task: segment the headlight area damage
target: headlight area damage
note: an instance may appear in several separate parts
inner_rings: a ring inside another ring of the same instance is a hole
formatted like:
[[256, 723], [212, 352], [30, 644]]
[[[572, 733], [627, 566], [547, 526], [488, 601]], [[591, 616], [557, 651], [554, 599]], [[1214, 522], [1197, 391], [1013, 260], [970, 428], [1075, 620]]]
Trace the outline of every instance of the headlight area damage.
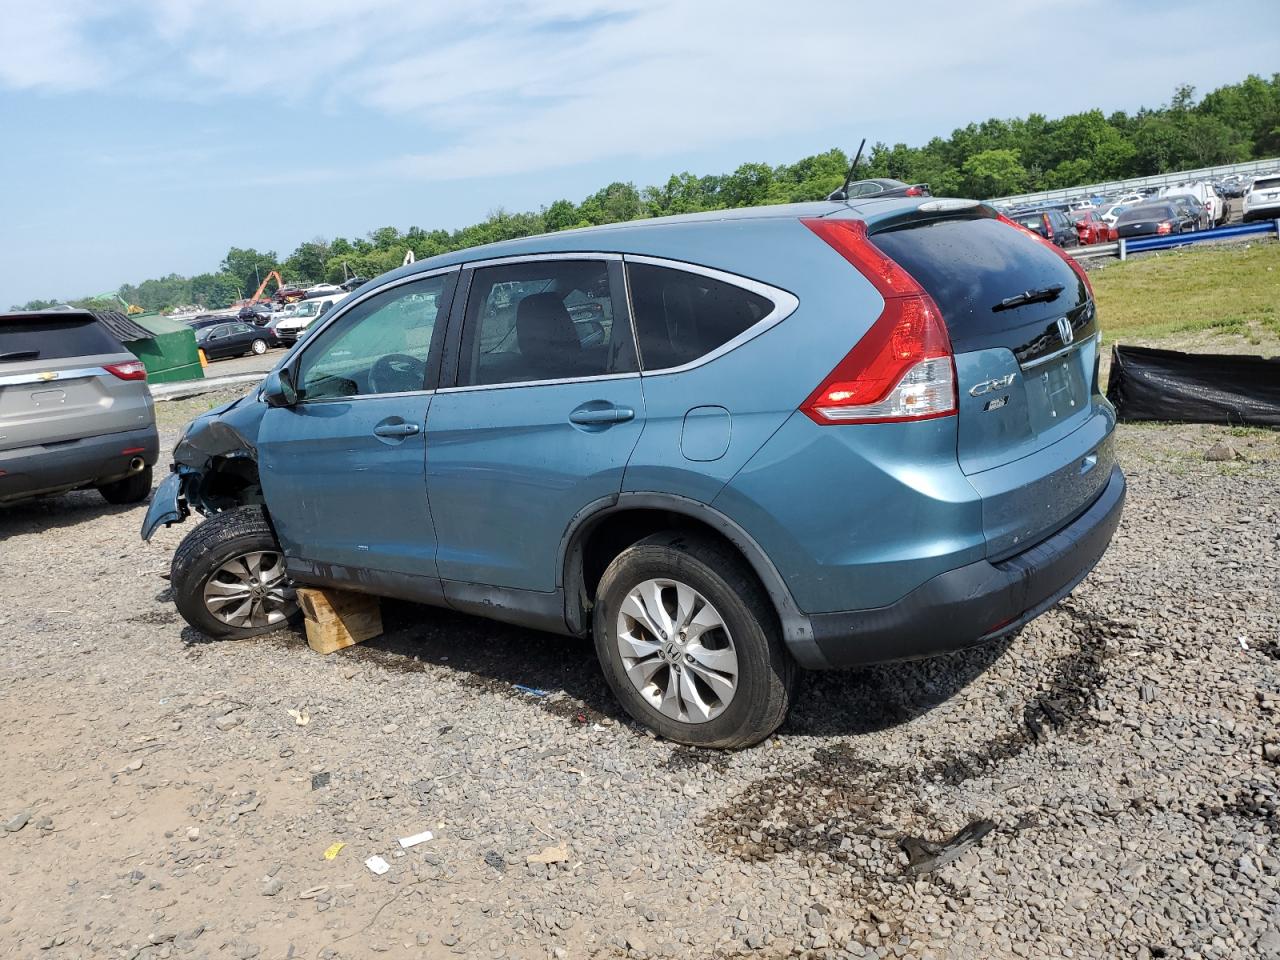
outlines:
[[182, 521], [194, 510], [205, 516], [239, 506], [263, 502], [257, 462], [257, 437], [267, 406], [258, 400], [256, 392], [201, 415], [188, 425], [174, 450], [171, 473], [157, 488], [142, 526], [142, 539], [149, 540], [157, 528]]

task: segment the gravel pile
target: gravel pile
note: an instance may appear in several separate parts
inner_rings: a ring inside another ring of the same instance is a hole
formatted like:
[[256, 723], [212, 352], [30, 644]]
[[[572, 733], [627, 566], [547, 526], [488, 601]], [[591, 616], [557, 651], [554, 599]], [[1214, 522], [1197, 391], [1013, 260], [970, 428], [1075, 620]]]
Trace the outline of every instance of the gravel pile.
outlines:
[[[314, 655], [294, 631], [237, 643], [209, 643], [177, 619], [161, 576], [188, 523], [140, 544], [141, 509], [109, 507], [87, 492], [0, 514], [0, 955], [135, 958], [591, 957], [1280, 958], [1280, 437], [1207, 428], [1123, 427], [1120, 444], [1131, 487], [1125, 519], [1110, 554], [1072, 598], [1006, 642], [953, 657], [810, 677], [797, 709], [776, 738], [740, 754], [694, 752], [653, 738], [630, 724], [602, 685], [590, 645], [406, 604], [384, 603], [385, 637], [328, 657]], [[180, 422], [219, 398], [161, 406], [169, 445]], [[1206, 462], [1204, 451], [1223, 441], [1243, 458]], [[433, 837], [404, 848], [398, 840], [426, 831]]]

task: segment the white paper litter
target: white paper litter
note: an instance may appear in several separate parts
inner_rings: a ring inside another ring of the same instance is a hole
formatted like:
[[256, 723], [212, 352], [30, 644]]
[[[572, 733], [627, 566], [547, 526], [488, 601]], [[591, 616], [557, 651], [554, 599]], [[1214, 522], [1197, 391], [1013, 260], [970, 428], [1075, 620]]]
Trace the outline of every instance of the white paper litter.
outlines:
[[373, 855], [364, 862], [368, 869], [376, 875], [381, 875], [387, 873], [390, 869], [390, 865], [381, 856]]
[[433, 839], [433, 833], [430, 831], [425, 831], [408, 837], [400, 838], [398, 842], [402, 848], [407, 849], [419, 844]]

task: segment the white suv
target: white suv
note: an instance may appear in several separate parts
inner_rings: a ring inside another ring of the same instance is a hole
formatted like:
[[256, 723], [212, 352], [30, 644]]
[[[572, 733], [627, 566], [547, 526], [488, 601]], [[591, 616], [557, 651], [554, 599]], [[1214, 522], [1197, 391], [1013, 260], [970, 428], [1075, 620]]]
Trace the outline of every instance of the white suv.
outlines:
[[1243, 219], [1247, 222], [1252, 220], [1268, 218], [1280, 218], [1280, 175], [1256, 178], [1243, 196]]

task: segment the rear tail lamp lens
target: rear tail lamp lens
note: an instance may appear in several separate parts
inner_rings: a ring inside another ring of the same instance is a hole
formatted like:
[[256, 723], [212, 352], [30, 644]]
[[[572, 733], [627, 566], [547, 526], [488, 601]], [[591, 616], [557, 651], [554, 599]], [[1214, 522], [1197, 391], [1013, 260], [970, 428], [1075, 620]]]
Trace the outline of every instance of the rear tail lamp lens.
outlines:
[[800, 410], [820, 425], [933, 419], [957, 413], [956, 381], [950, 341], [937, 306], [927, 292], [904, 269], [872, 244], [861, 221], [812, 218], [801, 221], [867, 278], [886, 301], [879, 318], [801, 406]]
[[134, 360], [122, 363], [103, 365], [107, 371], [119, 379], [131, 381], [144, 381], [148, 378], [144, 364], [138, 360]]
[[1157, 234], [1164, 235], [1170, 234], [1172, 230], [1172, 223], [1167, 221], [1157, 224]]

